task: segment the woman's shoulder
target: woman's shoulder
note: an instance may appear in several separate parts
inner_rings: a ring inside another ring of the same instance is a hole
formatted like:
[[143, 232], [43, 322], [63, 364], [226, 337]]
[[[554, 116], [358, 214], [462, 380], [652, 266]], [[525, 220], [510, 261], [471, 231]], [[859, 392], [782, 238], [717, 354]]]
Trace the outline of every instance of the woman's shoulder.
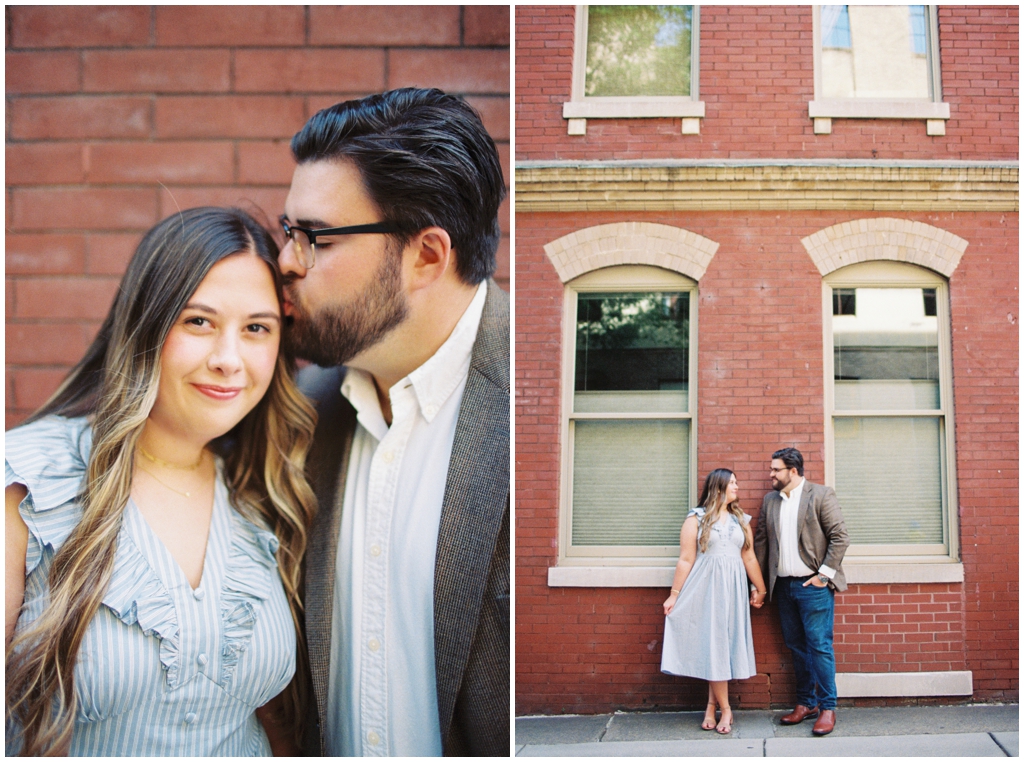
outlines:
[[81, 519], [82, 510], [78, 500], [85, 481], [92, 441], [92, 427], [87, 419], [48, 416], [7, 432], [5, 436], [5, 487], [22, 483], [29, 492], [18, 508], [29, 531], [29, 540], [26, 556], [26, 574], [31, 573], [40, 563], [45, 548], [59, 549]]
[[5, 435], [5, 487], [13, 483], [22, 483], [28, 488], [35, 510], [49, 510], [65, 503], [77, 496], [86, 473], [92, 441], [92, 426], [86, 418], [67, 418], [51, 415], [8, 431]]
[[706, 513], [705, 507], [701, 506], [696, 506], [691, 508], [686, 517], [688, 519], [694, 517], [699, 521], [703, 519]]

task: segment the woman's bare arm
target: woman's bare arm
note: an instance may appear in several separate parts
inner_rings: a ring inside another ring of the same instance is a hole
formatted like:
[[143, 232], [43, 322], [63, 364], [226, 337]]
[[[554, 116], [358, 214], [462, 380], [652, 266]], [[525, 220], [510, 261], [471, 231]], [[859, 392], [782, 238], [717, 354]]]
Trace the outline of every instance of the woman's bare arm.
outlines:
[[256, 714], [266, 733], [274, 756], [302, 756], [302, 750], [295, 744], [292, 728], [286, 727], [281, 723], [281, 713], [282, 697], [280, 694], [266, 704], [256, 709]]
[[763, 604], [766, 597], [766, 588], [762, 573], [754, 551], [752, 534], [749, 525], [744, 525], [743, 530], [749, 546], [740, 553], [748, 577], [757, 589], [751, 595], [750, 604], [756, 608], [760, 608]]
[[696, 559], [697, 547], [698, 521], [695, 515], [685, 520], [680, 533], [680, 555], [675, 571], [670, 596], [663, 602], [663, 609], [666, 616], [671, 612]]
[[20, 504], [27, 494], [27, 488], [20, 484], [13, 484], [5, 489], [6, 514], [5, 519], [5, 566], [6, 572], [5, 595], [5, 645], [10, 644], [24, 600], [25, 578], [25, 563], [28, 535], [28, 529], [18, 510]]

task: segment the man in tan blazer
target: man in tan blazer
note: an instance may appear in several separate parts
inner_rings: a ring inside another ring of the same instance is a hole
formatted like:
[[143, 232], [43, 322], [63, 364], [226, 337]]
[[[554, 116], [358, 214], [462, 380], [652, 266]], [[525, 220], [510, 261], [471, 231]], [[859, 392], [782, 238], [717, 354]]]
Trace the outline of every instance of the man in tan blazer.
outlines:
[[309, 534], [305, 582], [305, 621], [313, 694], [309, 750], [331, 756], [509, 756], [510, 630], [509, 571], [510, 362], [509, 297], [491, 279], [500, 235], [498, 208], [506, 192], [497, 151], [477, 114], [461, 100], [436, 90], [406, 88], [335, 105], [314, 115], [290, 144], [297, 164], [281, 221], [287, 240], [279, 259], [285, 282], [286, 340], [297, 355], [316, 363], [302, 372], [299, 385], [317, 404], [318, 422], [307, 466], [320, 508]]
[[833, 642], [835, 591], [846, 590], [846, 583], [841, 563], [849, 542], [838, 500], [832, 488], [807, 482], [803, 477], [803, 457], [794, 447], [773, 452], [771, 464], [772, 491], [764, 497], [754, 539], [754, 551], [767, 583], [769, 600], [775, 599], [778, 605], [784, 640], [793, 656], [797, 693], [797, 705], [793, 712], [781, 718], [782, 725], [797, 724], [808, 718], [817, 717], [812, 733], [825, 736], [834, 729], [836, 700], [835, 665]]

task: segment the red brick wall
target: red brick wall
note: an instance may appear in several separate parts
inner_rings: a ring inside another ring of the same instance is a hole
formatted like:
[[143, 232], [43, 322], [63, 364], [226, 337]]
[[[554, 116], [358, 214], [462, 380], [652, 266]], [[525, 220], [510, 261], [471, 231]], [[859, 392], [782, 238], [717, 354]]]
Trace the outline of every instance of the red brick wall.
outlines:
[[[274, 221], [281, 210], [293, 169], [287, 141], [315, 111], [342, 100], [400, 86], [435, 86], [463, 96], [480, 112], [499, 149], [509, 179], [510, 103], [509, 8], [484, 6], [404, 7], [261, 6], [257, 7], [8, 6], [6, 10], [6, 349], [6, 426], [12, 426], [45, 400], [88, 345], [108, 308], [126, 263], [143, 232], [176, 209], [208, 204], [258, 206]], [[499, 254], [499, 282], [509, 287], [509, 202], [501, 210], [504, 236]]]
[[561, 107], [571, 94], [574, 23], [574, 7], [516, 7], [517, 160], [562, 159], [750, 158], [755, 157], [794, 158], [941, 159], [1016, 159], [1018, 143], [1018, 8], [1014, 6], [984, 7], [938, 6], [943, 98], [952, 112], [943, 137], [926, 137], [923, 120], [833, 119], [831, 135], [814, 135], [807, 104], [814, 98], [811, 6], [702, 6], [700, 12], [700, 99], [707, 104], [700, 135], [680, 135], [680, 119], [589, 119], [586, 136], [569, 136]]
[[[516, 713], [600, 712], [616, 708], [701, 707], [707, 694], [702, 682], [659, 674], [665, 589], [548, 588], [546, 570], [557, 562], [562, 285], [541, 247], [573, 230], [629, 219], [679, 226], [721, 243], [699, 287], [698, 473], [724, 465], [737, 471], [743, 508], [755, 517], [769, 484], [766, 469], [770, 452], [785, 443], [802, 449], [810, 481], [823, 481], [823, 409], [821, 279], [799, 239], [830, 225], [867, 216], [863, 213], [799, 212], [666, 213], [517, 214], [516, 267]], [[959, 213], [884, 214], [920, 221], [964, 237], [970, 244], [950, 283], [960, 536], [965, 584], [856, 585], [837, 597], [836, 648], [839, 671], [973, 671], [976, 699], [1016, 699], [1018, 692], [1018, 589], [1017, 214]], [[734, 696], [743, 707], [792, 702], [792, 669], [772, 606], [752, 613], [759, 676], [734, 685]]]

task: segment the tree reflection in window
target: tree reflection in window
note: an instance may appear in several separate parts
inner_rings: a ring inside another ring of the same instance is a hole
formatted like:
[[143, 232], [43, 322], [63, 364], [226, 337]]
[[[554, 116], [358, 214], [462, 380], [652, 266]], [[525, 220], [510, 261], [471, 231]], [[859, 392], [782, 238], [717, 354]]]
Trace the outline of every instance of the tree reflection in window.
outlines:
[[691, 46], [693, 6], [589, 6], [585, 92], [587, 96], [686, 96], [691, 94]]
[[667, 391], [685, 389], [688, 383], [689, 293], [580, 294], [578, 298], [575, 391], [609, 391], [624, 390]]

